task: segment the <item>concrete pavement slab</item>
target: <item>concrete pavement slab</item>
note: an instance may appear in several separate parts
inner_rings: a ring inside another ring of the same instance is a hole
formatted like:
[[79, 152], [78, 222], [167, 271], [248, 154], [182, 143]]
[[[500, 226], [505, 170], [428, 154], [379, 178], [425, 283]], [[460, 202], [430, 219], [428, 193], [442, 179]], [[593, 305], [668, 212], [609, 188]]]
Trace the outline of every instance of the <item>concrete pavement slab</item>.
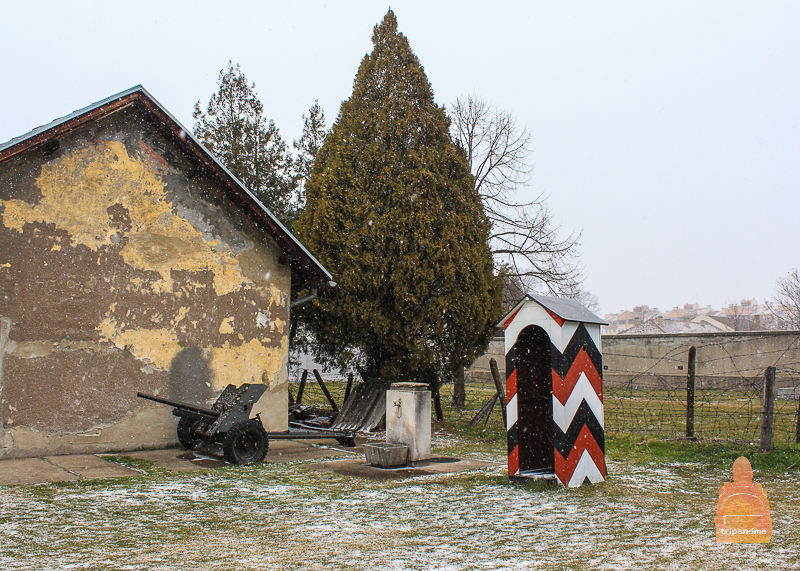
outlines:
[[224, 466], [227, 464], [224, 461], [212, 459], [204, 456], [200, 456], [184, 449], [169, 449], [165, 450], [156, 450], [140, 451], [120, 454], [131, 458], [148, 461], [163, 469], [173, 472], [189, 472]]
[[86, 479], [98, 479], [120, 477], [127, 477], [140, 475], [139, 472], [109, 461], [95, 455], [85, 454], [79, 454], [75, 455], [50, 456], [45, 458], [48, 462]]
[[270, 440], [268, 453], [264, 461], [270, 463], [287, 462], [318, 459], [330, 457], [337, 457], [351, 455], [355, 449], [340, 446], [333, 444], [328, 440], [312, 441], [308, 440], [304, 441], [286, 440]]
[[[173, 472], [189, 472], [222, 467], [227, 465], [225, 461], [204, 456], [182, 449], [167, 449], [92, 455], [88, 454], [55, 456], [40, 458], [0, 460], [0, 485], [22, 485], [48, 482], [135, 476], [140, 472], [104, 459], [103, 456], [122, 456], [148, 461], [163, 469]], [[273, 463], [309, 460], [320, 460], [325, 458], [348, 457], [363, 462], [363, 442], [360, 438], [358, 447], [344, 447], [329, 439], [315, 440], [271, 440], [266, 462]]]
[[0, 462], [0, 485], [26, 485], [50, 482], [77, 480], [79, 476], [68, 471], [41, 458], [27, 458], [25, 459], [16, 459], [4, 460]]

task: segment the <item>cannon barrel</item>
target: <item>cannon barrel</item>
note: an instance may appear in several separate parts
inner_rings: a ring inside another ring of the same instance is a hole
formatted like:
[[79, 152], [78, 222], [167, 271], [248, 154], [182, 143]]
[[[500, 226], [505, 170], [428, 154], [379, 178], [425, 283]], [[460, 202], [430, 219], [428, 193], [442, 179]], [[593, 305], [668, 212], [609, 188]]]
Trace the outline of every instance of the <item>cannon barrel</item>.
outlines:
[[146, 394], [137, 391], [137, 397], [168, 405], [176, 408], [194, 412], [214, 418], [218, 418], [221, 414], [219, 411], [195, 405], [177, 402]]

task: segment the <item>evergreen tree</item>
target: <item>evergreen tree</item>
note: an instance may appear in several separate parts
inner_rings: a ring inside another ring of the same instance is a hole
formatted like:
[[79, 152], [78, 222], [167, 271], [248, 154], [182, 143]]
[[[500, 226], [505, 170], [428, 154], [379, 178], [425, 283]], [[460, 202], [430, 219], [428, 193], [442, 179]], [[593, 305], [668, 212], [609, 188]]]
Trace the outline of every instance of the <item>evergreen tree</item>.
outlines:
[[192, 117], [197, 120], [193, 129], [195, 135], [268, 209], [289, 227], [296, 217], [296, 182], [292, 171], [293, 163], [287, 147], [273, 121], [264, 117], [263, 106], [254, 90], [255, 84], [250, 85], [238, 64], [234, 67], [229, 60], [227, 70], [221, 70], [218, 80], [219, 90], [213, 94], [204, 112], [197, 101]]
[[493, 275], [492, 255], [487, 245], [489, 227], [462, 149], [452, 143], [446, 111], [434, 103], [432, 87], [404, 35], [398, 32], [395, 15], [390, 9], [381, 23], [373, 29], [373, 51], [362, 59], [351, 97], [342, 104], [338, 118], [324, 142], [306, 187], [307, 205], [296, 226], [297, 235], [334, 275], [338, 286], [321, 291], [318, 299], [302, 308], [304, 322], [315, 338], [319, 358], [337, 358], [340, 365], [355, 365], [366, 380], [427, 382], [437, 389], [439, 381], [451, 379], [485, 349], [500, 310], [502, 280]]
[[324, 142], [327, 133], [324, 113], [316, 99], [315, 104], [309, 109], [308, 116], [303, 115], [304, 126], [302, 135], [299, 141], [294, 141], [293, 146], [297, 153], [294, 165], [294, 169], [298, 182], [298, 208], [303, 209], [305, 202], [305, 184], [310, 176], [316, 157]]

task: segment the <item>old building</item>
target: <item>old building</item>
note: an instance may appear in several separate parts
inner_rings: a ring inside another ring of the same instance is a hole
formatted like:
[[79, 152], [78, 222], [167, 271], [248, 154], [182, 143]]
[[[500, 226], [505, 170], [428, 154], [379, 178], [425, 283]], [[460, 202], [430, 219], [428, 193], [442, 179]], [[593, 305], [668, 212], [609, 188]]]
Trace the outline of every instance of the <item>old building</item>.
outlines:
[[211, 402], [227, 383], [264, 382], [269, 388], [257, 406], [267, 430], [286, 429], [288, 332], [290, 291], [327, 285], [332, 278], [305, 248], [183, 127], [142, 87], [135, 87], [0, 145], [0, 457], [135, 448], [173, 443], [175, 421], [168, 408], [135, 398], [138, 391], [195, 402]]

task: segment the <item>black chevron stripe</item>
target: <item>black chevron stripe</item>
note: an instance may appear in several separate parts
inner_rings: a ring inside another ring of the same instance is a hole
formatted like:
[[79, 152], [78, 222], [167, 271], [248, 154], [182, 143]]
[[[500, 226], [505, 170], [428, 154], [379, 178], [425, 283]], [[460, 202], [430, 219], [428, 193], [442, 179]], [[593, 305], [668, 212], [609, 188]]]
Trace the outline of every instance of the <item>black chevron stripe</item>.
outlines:
[[602, 355], [595, 345], [584, 324], [580, 323], [562, 354], [551, 342], [551, 354], [552, 368], [558, 373], [561, 378], [565, 377], [576, 358], [581, 348], [585, 350], [601, 378], [602, 378]]
[[591, 434], [598, 444], [600, 449], [604, 452], [604, 430], [595, 416], [587, 402], [583, 399], [566, 433], [554, 422], [554, 446], [561, 454], [566, 459], [575, 444], [580, 432], [584, 426], [587, 426]]
[[505, 358], [505, 363], [506, 381], [514, 371], [516, 367], [516, 342], [506, 355]]
[[519, 431], [518, 422], [515, 422], [512, 427], [508, 430], [507, 434], [508, 450], [508, 454], [510, 455], [519, 443]]

